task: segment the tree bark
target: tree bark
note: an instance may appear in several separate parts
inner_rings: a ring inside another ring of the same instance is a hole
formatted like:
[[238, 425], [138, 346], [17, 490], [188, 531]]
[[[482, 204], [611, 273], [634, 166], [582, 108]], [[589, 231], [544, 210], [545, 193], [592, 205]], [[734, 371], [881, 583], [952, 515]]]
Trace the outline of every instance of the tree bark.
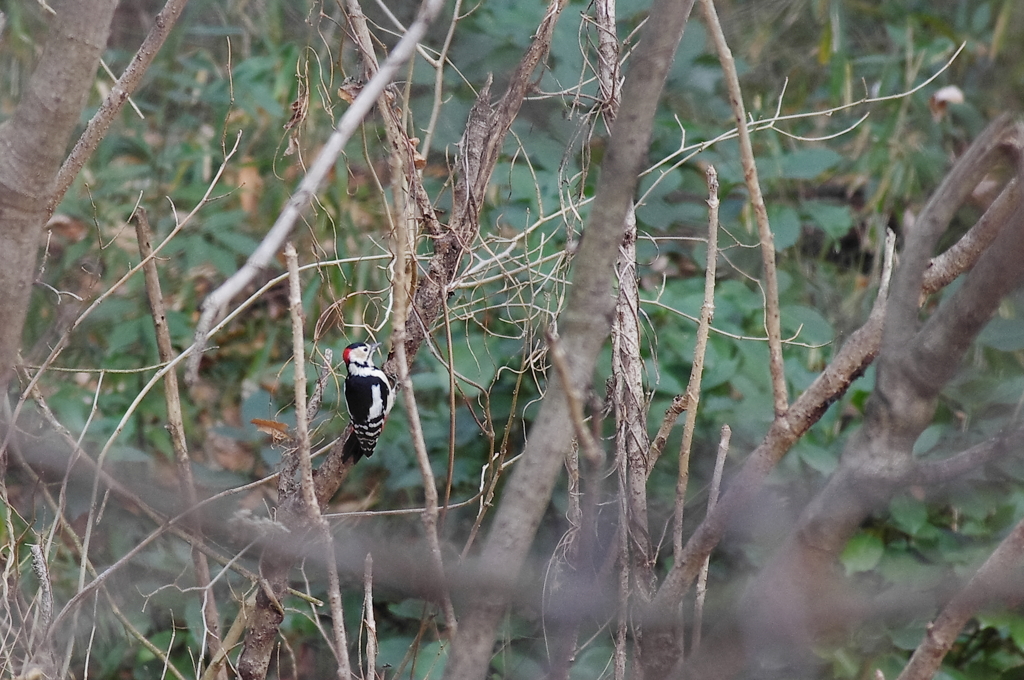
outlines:
[[22, 98], [10, 119], [0, 125], [0, 292], [0, 319], [5, 320], [0, 326], [0, 387], [4, 387], [13, 375], [11, 369], [17, 357], [34, 278], [41, 231], [48, 217], [48, 202], [69, 141], [86, 103], [102, 53], [105, 49], [116, 0], [64, 0], [54, 5], [56, 11], [43, 52]]

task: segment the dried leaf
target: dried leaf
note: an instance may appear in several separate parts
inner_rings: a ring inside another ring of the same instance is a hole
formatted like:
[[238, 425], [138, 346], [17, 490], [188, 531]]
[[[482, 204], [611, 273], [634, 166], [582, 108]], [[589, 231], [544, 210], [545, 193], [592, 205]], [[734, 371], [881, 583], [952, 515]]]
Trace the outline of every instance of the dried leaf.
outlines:
[[359, 94], [363, 88], [363, 83], [355, 78], [350, 77], [345, 79], [338, 91], [339, 97], [347, 103], [351, 104]]
[[276, 444], [286, 442], [290, 440], [291, 436], [288, 425], [275, 421], [255, 418], [250, 421], [261, 433], [266, 434], [271, 437], [272, 442]]

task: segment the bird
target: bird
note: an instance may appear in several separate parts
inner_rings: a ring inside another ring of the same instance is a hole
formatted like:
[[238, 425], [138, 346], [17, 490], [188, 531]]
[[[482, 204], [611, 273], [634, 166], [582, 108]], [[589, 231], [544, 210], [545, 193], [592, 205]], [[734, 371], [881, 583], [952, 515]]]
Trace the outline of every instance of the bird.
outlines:
[[347, 370], [347, 376], [344, 382], [345, 399], [354, 433], [346, 443], [343, 460], [351, 459], [354, 464], [363, 456], [369, 458], [373, 453], [387, 417], [394, 403], [395, 397], [394, 387], [386, 374], [373, 363], [372, 355], [381, 343], [355, 342], [346, 347], [342, 354]]

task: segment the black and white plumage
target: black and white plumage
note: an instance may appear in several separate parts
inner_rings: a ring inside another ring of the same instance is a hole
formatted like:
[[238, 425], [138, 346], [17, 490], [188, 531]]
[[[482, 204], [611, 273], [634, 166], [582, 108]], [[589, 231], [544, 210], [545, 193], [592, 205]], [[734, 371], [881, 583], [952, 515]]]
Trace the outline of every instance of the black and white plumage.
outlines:
[[381, 344], [357, 342], [350, 345], [342, 352], [348, 373], [344, 385], [346, 402], [354, 432], [345, 449], [344, 459], [352, 458], [354, 463], [361, 456], [368, 457], [372, 455], [386, 419], [394, 403], [395, 393], [393, 386], [385, 373], [373, 364], [372, 354]]

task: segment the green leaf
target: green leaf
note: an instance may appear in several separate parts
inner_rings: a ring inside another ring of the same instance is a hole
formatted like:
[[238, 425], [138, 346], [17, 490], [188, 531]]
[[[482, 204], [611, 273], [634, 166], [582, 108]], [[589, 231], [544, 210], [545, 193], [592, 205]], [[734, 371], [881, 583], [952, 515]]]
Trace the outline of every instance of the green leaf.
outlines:
[[812, 180], [837, 166], [844, 159], [841, 155], [831, 149], [823, 147], [815, 147], [801, 149], [782, 155], [778, 158], [774, 167], [767, 170], [770, 178], [798, 180]]
[[1024, 318], [994, 318], [982, 331], [978, 337], [980, 344], [1002, 351], [1016, 351], [1024, 349]]
[[884, 546], [880, 537], [872, 533], [864, 532], [854, 535], [848, 542], [841, 556], [841, 560], [848, 574], [852, 574], [872, 570], [877, 566], [884, 552]]
[[833, 239], [838, 239], [845, 235], [853, 226], [853, 218], [849, 206], [844, 204], [835, 204], [822, 201], [815, 201], [805, 201], [801, 207], [803, 213], [817, 226]]
[[1024, 649], [1024, 617], [1016, 615], [1011, 615], [1011, 618], [1008, 624], [1008, 631], [1011, 638], [1018, 648]]
[[768, 208], [769, 221], [773, 233], [775, 250], [780, 252], [793, 245], [798, 241], [801, 231], [801, 226], [799, 216], [795, 209], [787, 205], [773, 205]]
[[928, 515], [926, 506], [921, 502], [909, 496], [900, 496], [893, 499], [889, 508], [893, 522], [900, 529], [913, 536], [917, 535], [928, 522]]
[[786, 305], [781, 311], [784, 327], [787, 333], [795, 334], [799, 331], [796, 341], [816, 345], [828, 343], [833, 340], [835, 334], [831, 325], [820, 312], [810, 307], [802, 305]]
[[658, 393], [675, 395], [685, 393], [685, 385], [689, 378], [683, 371], [674, 367], [659, 368], [653, 361], [648, 361], [646, 371], [649, 376], [656, 377], [655, 389]]
[[797, 448], [801, 460], [811, 468], [816, 471], [825, 475], [831, 474], [836, 468], [838, 464], [837, 454], [832, 448], [816, 446], [802, 442]]
[[934, 448], [947, 428], [945, 424], [932, 424], [925, 429], [914, 443], [913, 453], [917, 455], [924, 454]]

